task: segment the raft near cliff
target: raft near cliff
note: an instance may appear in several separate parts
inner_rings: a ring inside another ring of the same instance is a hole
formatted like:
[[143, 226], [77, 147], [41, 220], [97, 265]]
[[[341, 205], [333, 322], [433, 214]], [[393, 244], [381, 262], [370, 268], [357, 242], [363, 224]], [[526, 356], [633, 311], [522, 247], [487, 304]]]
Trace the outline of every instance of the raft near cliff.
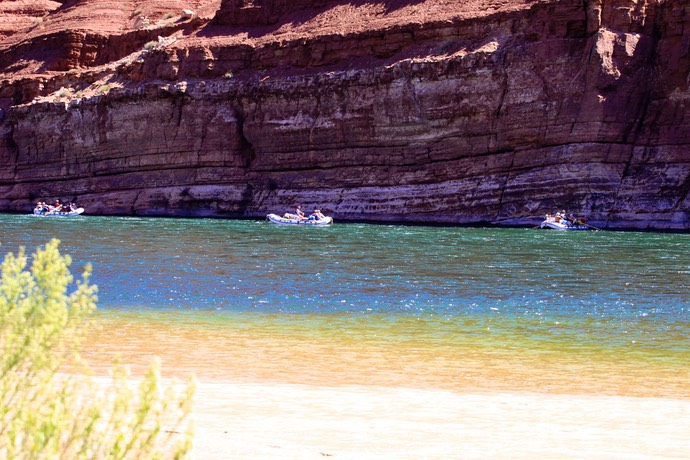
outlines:
[[128, 2], [26, 2], [23, 10], [0, 3], [0, 14], [13, 16], [0, 32], [0, 212], [22, 212], [38, 197], [75, 196], [92, 214], [263, 218], [272, 208], [319, 207], [336, 219], [534, 226], [547, 211], [561, 205], [588, 215], [595, 226], [613, 228], [688, 229], [690, 225], [690, 60], [686, 46], [690, 38], [690, 5], [660, 0], [565, 1], [547, 0], [452, 1], [448, 0], [389, 0], [382, 2], [206, 0], [176, 2], [176, 13], [167, 1], [152, 0], [138, 7]]
[[78, 216], [84, 213], [84, 208], [77, 208], [72, 210], [66, 211], [60, 211], [52, 210], [42, 211], [35, 208], [32, 214], [36, 216], [47, 217], [69, 217]]
[[327, 226], [332, 225], [333, 221], [332, 217], [328, 216], [319, 219], [315, 219], [309, 218], [301, 219], [296, 216], [281, 216], [271, 213], [266, 216], [267, 221], [280, 225], [307, 226]]

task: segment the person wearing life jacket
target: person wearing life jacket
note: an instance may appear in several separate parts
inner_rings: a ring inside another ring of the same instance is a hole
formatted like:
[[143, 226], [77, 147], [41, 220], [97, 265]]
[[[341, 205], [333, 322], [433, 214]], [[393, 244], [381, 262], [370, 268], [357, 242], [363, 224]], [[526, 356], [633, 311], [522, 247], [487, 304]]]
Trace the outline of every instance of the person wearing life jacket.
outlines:
[[309, 220], [320, 220], [325, 218], [325, 217], [321, 212], [319, 209], [315, 209], [313, 213], [310, 215]]

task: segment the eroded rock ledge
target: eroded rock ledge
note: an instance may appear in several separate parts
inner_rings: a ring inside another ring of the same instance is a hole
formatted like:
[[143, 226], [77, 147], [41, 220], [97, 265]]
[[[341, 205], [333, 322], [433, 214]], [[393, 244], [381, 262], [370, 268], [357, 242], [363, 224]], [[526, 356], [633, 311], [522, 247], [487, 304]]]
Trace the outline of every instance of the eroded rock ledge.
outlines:
[[156, 2], [147, 2], [149, 11], [109, 10], [107, 26], [90, 20], [77, 27], [74, 20], [107, 5], [99, 0], [83, 0], [46, 5], [45, 31], [34, 26], [8, 33], [0, 42], [0, 160], [0, 211], [28, 211], [36, 199], [77, 199], [91, 214], [256, 217], [296, 206], [319, 207], [337, 219], [457, 223], [536, 224], [544, 213], [563, 208], [587, 214], [598, 226], [613, 228], [687, 229], [690, 225], [690, 82], [690, 7], [664, 0], [542, 1], [508, 0], [456, 2], [440, 0], [369, 2], [236, 0], [176, 2], [179, 12], [172, 15]]

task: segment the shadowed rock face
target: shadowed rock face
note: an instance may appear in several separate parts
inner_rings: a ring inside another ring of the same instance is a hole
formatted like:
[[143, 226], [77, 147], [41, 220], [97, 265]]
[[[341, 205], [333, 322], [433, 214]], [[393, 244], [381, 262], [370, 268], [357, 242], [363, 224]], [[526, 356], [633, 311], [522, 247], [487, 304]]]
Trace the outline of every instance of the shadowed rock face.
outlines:
[[288, 14], [298, 12], [320, 8], [331, 3], [336, 3], [329, 0], [222, 0], [218, 11], [214, 17], [213, 23], [217, 25], [239, 26], [250, 27], [260, 25], [272, 25], [277, 23]]
[[[690, 32], [690, 6], [664, 0], [546, 1], [505, 0], [501, 1], [397, 0], [378, 2], [237, 0], [177, 2], [174, 16], [164, 10], [170, 3], [147, 2], [148, 11], [133, 11], [98, 0], [85, 0], [54, 5], [44, 20], [45, 30], [33, 28], [10, 31], [0, 42], [0, 152], [0, 211], [28, 211], [36, 199], [75, 199], [91, 213], [141, 215], [256, 217], [288, 210], [297, 205], [320, 208], [337, 219], [462, 223], [537, 224], [544, 213], [564, 209], [586, 214], [595, 225], [613, 228], [687, 229], [690, 225]], [[110, 21], [75, 22], [74, 17], [93, 17], [106, 7]]]

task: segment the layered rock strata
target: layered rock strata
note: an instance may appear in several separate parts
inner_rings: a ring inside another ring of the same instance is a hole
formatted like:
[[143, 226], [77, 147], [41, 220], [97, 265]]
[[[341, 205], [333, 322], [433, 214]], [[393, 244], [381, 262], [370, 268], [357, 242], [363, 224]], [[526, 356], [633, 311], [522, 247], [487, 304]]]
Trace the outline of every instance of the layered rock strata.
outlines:
[[[284, 2], [226, 0], [216, 3], [179, 4], [196, 14], [160, 19], [157, 26], [66, 29], [58, 27], [44, 34], [18, 31], [0, 43], [0, 62], [4, 71], [0, 97], [0, 211], [29, 211], [35, 199], [77, 199], [91, 214], [253, 217], [292, 209], [296, 205], [320, 208], [340, 220], [533, 225], [547, 212], [562, 208], [589, 215], [592, 224], [610, 228], [687, 229], [690, 225], [690, 27], [690, 6], [664, 0], [523, 1], [465, 2], [424, 1], [356, 2]], [[86, 0], [55, 9], [55, 19], [97, 2]], [[132, 22], [137, 16], [125, 10], [121, 16]]]

